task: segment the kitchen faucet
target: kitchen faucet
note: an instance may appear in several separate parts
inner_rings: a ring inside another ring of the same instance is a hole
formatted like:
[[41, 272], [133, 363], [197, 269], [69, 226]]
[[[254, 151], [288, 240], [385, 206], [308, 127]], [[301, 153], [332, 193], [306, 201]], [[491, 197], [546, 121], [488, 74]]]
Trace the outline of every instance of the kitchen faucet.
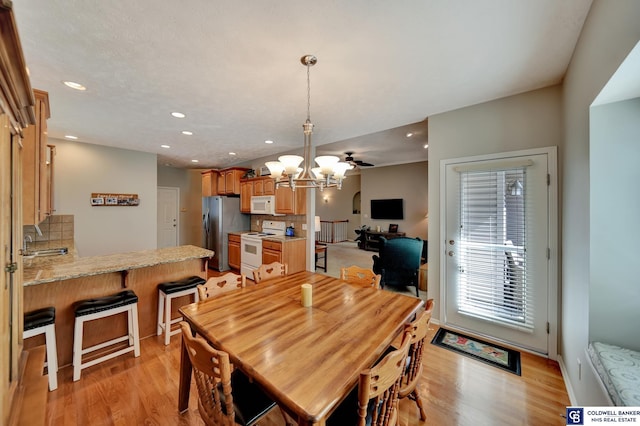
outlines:
[[33, 241], [31, 235], [26, 235], [24, 236], [23, 245], [23, 254], [27, 253], [28, 251], [28, 243], [32, 243]]

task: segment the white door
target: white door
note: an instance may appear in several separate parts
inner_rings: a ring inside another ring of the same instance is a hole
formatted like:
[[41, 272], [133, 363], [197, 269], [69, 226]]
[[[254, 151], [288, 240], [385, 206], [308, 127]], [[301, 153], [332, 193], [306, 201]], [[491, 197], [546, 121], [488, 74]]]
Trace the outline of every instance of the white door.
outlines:
[[157, 199], [157, 218], [158, 230], [157, 232], [158, 248], [170, 247], [177, 246], [179, 241], [178, 230], [179, 188], [167, 187], [159, 187]]
[[526, 154], [506, 154], [498, 156], [458, 160], [447, 160], [442, 163], [443, 185], [444, 232], [442, 266], [445, 276], [444, 305], [444, 325], [489, 337], [542, 354], [549, 354], [549, 344], [555, 337], [555, 280], [552, 275], [555, 268], [551, 261], [551, 252], [556, 253], [552, 231], [556, 229], [551, 219], [555, 204], [550, 176], [550, 162], [555, 172], [555, 149], [550, 152], [530, 151]]

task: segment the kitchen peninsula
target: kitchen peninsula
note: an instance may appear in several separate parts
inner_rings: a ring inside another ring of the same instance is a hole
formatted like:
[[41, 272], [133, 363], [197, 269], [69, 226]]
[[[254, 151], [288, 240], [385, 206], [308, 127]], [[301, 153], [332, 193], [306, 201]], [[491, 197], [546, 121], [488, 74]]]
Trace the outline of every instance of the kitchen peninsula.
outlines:
[[[157, 287], [159, 283], [176, 280], [195, 275], [207, 278], [207, 260], [213, 256], [213, 251], [191, 245], [100, 256], [78, 257], [72, 241], [65, 241], [70, 253], [64, 255], [28, 258], [24, 260], [24, 312], [52, 305], [56, 308], [56, 333], [60, 366], [71, 364], [72, 354], [74, 319], [73, 303], [78, 300], [105, 296], [116, 293], [125, 288], [135, 291], [139, 299], [138, 304], [139, 328], [141, 338], [156, 335], [156, 325], [158, 297]], [[123, 334], [126, 329], [126, 318], [123, 314], [108, 322], [97, 321], [86, 326], [85, 337], [86, 345], [94, 344], [94, 337], [100, 335], [100, 342], [109, 336]], [[37, 336], [25, 342], [25, 348], [44, 343]], [[185, 297], [184, 303], [190, 303], [189, 297]]]

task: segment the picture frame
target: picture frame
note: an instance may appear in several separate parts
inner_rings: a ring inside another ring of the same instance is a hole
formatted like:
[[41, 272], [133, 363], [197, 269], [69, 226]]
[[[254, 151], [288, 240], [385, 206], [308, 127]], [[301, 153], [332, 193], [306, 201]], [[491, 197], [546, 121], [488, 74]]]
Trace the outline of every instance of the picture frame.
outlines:
[[259, 170], [259, 176], [269, 176], [271, 173], [268, 167], [266, 166], [262, 166]]
[[398, 224], [391, 224], [390, 223], [388, 232], [391, 233], [397, 233], [398, 231]]
[[106, 200], [106, 205], [118, 205], [118, 198], [116, 197], [107, 197]]
[[97, 205], [99, 206], [104, 205], [104, 198], [102, 197], [92, 197], [91, 200], [91, 205], [95, 206]]

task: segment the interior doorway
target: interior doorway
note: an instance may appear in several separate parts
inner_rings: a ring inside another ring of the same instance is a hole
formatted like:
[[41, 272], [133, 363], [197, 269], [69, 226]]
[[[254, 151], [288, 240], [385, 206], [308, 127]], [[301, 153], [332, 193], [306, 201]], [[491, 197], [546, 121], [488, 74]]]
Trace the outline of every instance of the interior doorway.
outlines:
[[179, 208], [180, 190], [176, 187], [158, 187], [157, 202], [157, 247], [160, 248], [177, 246], [179, 243]]

